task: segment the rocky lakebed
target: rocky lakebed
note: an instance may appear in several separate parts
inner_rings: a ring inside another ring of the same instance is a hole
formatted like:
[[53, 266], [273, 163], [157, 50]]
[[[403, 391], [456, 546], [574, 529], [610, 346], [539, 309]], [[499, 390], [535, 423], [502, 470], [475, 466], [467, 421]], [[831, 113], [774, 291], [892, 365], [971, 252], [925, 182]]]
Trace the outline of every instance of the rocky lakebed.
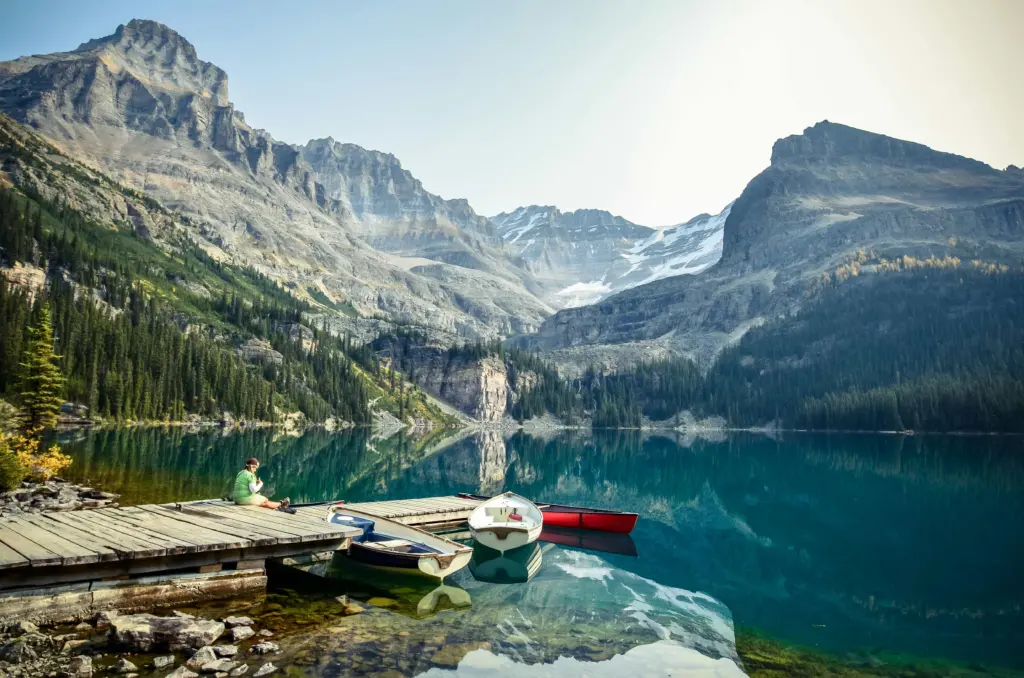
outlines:
[[279, 671], [271, 659], [281, 651], [270, 630], [257, 628], [250, 617], [234, 615], [218, 620], [203, 618], [176, 610], [166, 617], [147, 613], [124, 615], [113, 612], [101, 612], [93, 620], [70, 627], [55, 627], [44, 631], [30, 622], [22, 621], [9, 626], [0, 637], [0, 676], [21, 677], [88, 678], [94, 675], [153, 676], [172, 678], [193, 678], [203, 675], [225, 678], [229, 676], [267, 676]]

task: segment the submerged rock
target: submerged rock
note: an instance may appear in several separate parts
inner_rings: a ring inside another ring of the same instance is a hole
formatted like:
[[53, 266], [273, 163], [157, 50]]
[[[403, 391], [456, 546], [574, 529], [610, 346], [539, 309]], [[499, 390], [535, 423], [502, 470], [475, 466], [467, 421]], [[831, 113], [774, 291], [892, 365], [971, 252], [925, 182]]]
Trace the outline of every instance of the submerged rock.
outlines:
[[214, 649], [210, 647], [203, 647], [194, 653], [192, 657], [187, 660], [185, 664], [188, 668], [197, 670], [202, 668], [205, 665], [216, 661], [218, 658]]
[[112, 669], [120, 674], [125, 674], [137, 672], [138, 668], [135, 664], [121, 657]]
[[38, 626], [28, 621], [20, 621], [15, 624], [13, 629], [14, 635], [20, 635], [36, 633], [39, 631]]
[[268, 675], [277, 671], [277, 667], [272, 663], [267, 663], [261, 667], [253, 674], [253, 678], [259, 678]]
[[198, 678], [198, 674], [190, 670], [184, 666], [180, 666], [172, 672], [168, 674], [165, 678]]
[[202, 673], [226, 673], [237, 667], [238, 662], [227, 659], [218, 659], [214, 661], [204, 664], [201, 669]]
[[254, 645], [250, 648], [252, 652], [255, 652], [259, 654], [263, 654], [277, 652], [280, 650], [279, 645], [275, 643], [266, 641]]
[[249, 626], [237, 626], [231, 629], [231, 637], [234, 642], [238, 642], [253, 636], [255, 631]]
[[104, 630], [109, 628], [114, 620], [121, 615], [116, 611], [102, 611], [97, 613], [95, 619], [95, 628], [98, 630]]
[[13, 664], [18, 664], [36, 659], [38, 654], [26, 643], [22, 641], [17, 642], [9, 643], [0, 648], [0, 659]]
[[91, 678], [93, 672], [92, 659], [87, 656], [78, 656], [71, 659], [67, 674], [69, 678]]
[[225, 632], [225, 625], [218, 621], [172, 617], [164, 618], [149, 614], [117, 616], [112, 622], [112, 634], [117, 643], [141, 651], [164, 649], [176, 650], [201, 648], [211, 644]]
[[160, 669], [167, 668], [174, 665], [176, 659], [174, 655], [169, 655], [165, 656], [153, 657], [153, 668]]
[[223, 620], [227, 627], [232, 628], [238, 626], [250, 626], [254, 623], [251, 618], [244, 616], [229, 616]]

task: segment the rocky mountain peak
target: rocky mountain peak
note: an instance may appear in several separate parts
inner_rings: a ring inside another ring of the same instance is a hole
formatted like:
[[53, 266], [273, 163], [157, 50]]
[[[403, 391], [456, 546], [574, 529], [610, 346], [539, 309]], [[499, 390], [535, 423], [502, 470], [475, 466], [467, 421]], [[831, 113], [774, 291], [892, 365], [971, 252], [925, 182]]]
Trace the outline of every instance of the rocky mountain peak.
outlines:
[[992, 170], [989, 166], [976, 160], [934, 150], [922, 144], [906, 141], [824, 120], [804, 130], [802, 134], [789, 136], [776, 141], [772, 148], [771, 165], [778, 166], [791, 162], [803, 163], [808, 162], [826, 163], [844, 160], [864, 160], [902, 166], [929, 166], [937, 168], [958, 168], [972, 170]]
[[[419, 180], [406, 170], [394, 154], [367, 149], [356, 144], [336, 142], [332, 137], [311, 139], [306, 145], [294, 147], [312, 169], [315, 180], [324, 186], [328, 196], [346, 206], [359, 218], [383, 218], [394, 221], [413, 221], [423, 224], [434, 223], [442, 226], [441, 231], [446, 231], [445, 225], [450, 225], [467, 233], [477, 235], [494, 244], [500, 243], [492, 225], [483, 217], [477, 214], [465, 199], [446, 200], [427, 191]], [[371, 241], [375, 246], [393, 252], [392, 245], [397, 245], [397, 233], [378, 233]], [[421, 242], [424, 236], [421, 232], [417, 237]], [[442, 235], [446, 239], [451, 237], [450, 233]]]
[[176, 31], [157, 21], [134, 19], [127, 24], [120, 25], [111, 35], [91, 40], [80, 45], [72, 54], [97, 57], [112, 72], [129, 71], [148, 87], [167, 90], [175, 94], [194, 93], [211, 99], [215, 106], [228, 106], [228, 80], [226, 72], [215, 65], [198, 59], [196, 48]]
[[404, 170], [398, 158], [393, 154], [367, 149], [356, 144], [336, 141], [333, 137], [313, 139], [299, 149], [305, 157], [316, 157], [322, 160], [329, 157], [334, 159], [334, 162], [340, 162], [350, 166], [355, 165], [372, 164], [396, 172], [408, 175], [408, 180], [417, 182], [408, 171]]

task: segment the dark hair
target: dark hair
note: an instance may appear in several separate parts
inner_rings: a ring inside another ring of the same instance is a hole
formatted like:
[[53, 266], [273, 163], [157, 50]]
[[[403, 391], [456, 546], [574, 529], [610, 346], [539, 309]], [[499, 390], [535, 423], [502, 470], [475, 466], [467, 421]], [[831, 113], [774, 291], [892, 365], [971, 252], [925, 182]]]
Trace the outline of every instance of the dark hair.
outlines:
[[245, 462], [245, 466], [254, 465], [258, 465], [259, 461], [254, 457], [251, 458], [250, 458]]

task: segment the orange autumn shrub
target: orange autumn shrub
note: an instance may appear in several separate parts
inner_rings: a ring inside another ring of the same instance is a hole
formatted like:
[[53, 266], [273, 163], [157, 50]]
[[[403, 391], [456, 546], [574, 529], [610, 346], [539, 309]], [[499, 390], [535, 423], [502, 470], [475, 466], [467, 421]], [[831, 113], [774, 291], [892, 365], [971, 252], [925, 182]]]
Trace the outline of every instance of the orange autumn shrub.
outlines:
[[41, 441], [38, 435], [39, 430], [31, 430], [23, 433], [5, 433], [0, 430], [0, 464], [3, 468], [0, 472], [0, 486], [10, 489], [26, 478], [35, 481], [45, 481], [71, 466], [72, 458], [60, 452], [60, 448], [55, 444], [45, 450], [41, 450]]

